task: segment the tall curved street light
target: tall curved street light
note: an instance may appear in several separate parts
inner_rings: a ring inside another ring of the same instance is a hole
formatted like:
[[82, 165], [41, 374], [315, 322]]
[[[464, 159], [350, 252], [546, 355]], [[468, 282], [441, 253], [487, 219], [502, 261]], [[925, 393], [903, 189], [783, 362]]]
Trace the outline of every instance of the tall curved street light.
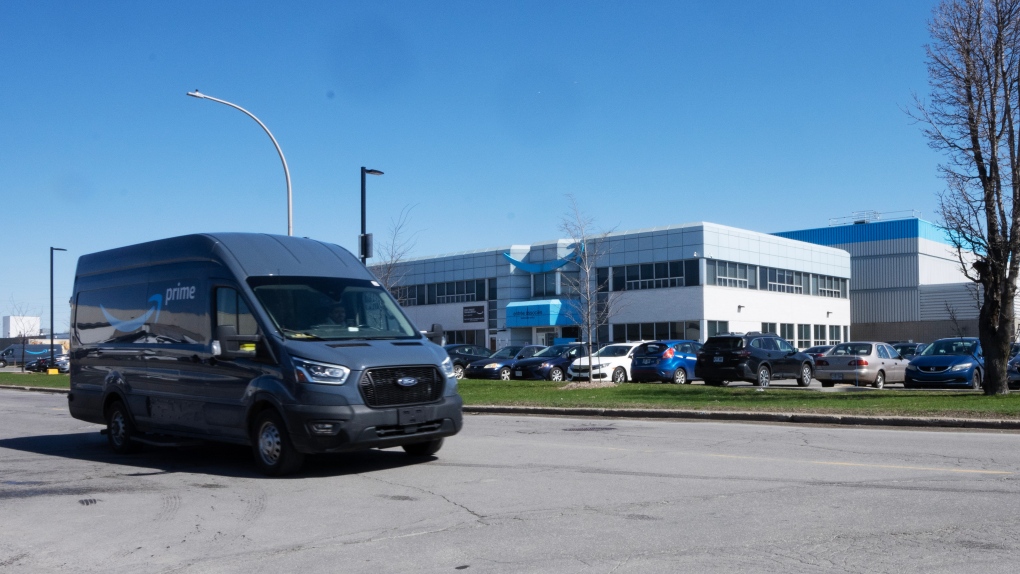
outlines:
[[288, 167], [283, 153], [277, 141], [265, 124], [254, 115], [245, 109], [230, 102], [203, 94], [196, 90], [186, 94], [192, 97], [214, 101], [234, 108], [246, 114], [258, 123], [271, 139], [280, 157], [285, 174], [287, 190], [287, 236], [293, 236], [292, 213], [292, 196], [291, 181]]

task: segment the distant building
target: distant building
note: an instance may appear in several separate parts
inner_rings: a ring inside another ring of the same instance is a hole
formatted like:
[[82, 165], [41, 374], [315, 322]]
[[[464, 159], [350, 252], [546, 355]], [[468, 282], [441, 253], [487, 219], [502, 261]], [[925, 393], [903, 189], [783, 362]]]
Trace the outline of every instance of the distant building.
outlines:
[[[800, 348], [845, 341], [850, 333], [850, 255], [844, 250], [711, 223], [703, 222], [614, 233], [605, 238], [598, 253], [596, 287], [603, 287], [602, 299], [610, 301], [609, 321], [598, 329], [597, 342], [684, 338], [703, 341], [716, 333], [732, 331], [762, 331], [778, 333]], [[568, 287], [577, 281], [578, 269], [572, 258], [577, 248], [569, 238], [544, 242], [405, 260], [394, 271], [394, 294], [419, 329], [430, 329], [433, 324], [443, 325], [448, 343], [465, 343], [494, 348], [512, 343], [552, 344], [556, 339], [578, 339], [581, 335], [573, 306], [577, 300]]]
[[9, 338], [27, 336], [38, 336], [41, 332], [40, 328], [41, 318], [37, 316], [4, 316], [2, 319], [2, 338]]
[[777, 236], [838, 248], [850, 252], [852, 272], [850, 291], [852, 337], [856, 340], [897, 340], [927, 342], [943, 337], [978, 335], [979, 290], [963, 274], [955, 251], [941, 228], [917, 217], [881, 220], [881, 214], [866, 212], [857, 217], [828, 227], [776, 233]]

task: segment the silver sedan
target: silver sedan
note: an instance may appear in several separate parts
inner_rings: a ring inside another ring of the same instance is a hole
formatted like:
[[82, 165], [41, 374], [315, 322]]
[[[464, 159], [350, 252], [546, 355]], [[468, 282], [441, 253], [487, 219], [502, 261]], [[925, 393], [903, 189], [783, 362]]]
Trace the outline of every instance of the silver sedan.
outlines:
[[904, 381], [905, 369], [908, 362], [890, 345], [880, 342], [848, 342], [839, 344], [825, 354], [815, 360], [815, 377], [820, 381], [823, 387], [831, 387], [838, 383], [844, 383], [862, 385], [870, 385], [880, 389], [887, 383], [900, 383]]

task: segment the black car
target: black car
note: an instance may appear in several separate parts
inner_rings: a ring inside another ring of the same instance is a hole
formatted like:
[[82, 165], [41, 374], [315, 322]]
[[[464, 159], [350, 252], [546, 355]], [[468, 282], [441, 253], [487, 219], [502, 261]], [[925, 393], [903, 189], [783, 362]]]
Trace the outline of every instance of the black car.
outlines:
[[796, 379], [799, 386], [809, 386], [813, 375], [814, 365], [812, 356], [797, 351], [793, 345], [779, 336], [757, 332], [733, 333], [709, 337], [698, 354], [695, 369], [695, 376], [704, 380], [706, 384], [718, 386], [740, 380], [751, 382], [760, 387], [767, 387], [772, 380], [787, 379]]
[[469, 364], [464, 371], [465, 377], [473, 379], [493, 379], [510, 380], [513, 369], [518, 360], [530, 358], [546, 347], [541, 345], [528, 345], [526, 346], [508, 346], [497, 351], [489, 357]]
[[802, 352], [811, 356], [816, 359], [822, 356], [833, 348], [833, 345], [819, 345], [812, 347], [808, 348], [803, 351]]
[[553, 381], [565, 381], [567, 368], [575, 359], [586, 354], [586, 345], [579, 343], [570, 343], [566, 344], [554, 345], [536, 353], [533, 357], [517, 361], [512, 372], [512, 378], [536, 380], [543, 379]]
[[454, 366], [454, 373], [457, 379], [463, 378], [466, 366], [472, 362], [489, 357], [494, 353], [486, 348], [481, 346], [468, 344], [448, 344], [443, 347], [447, 352]]
[[896, 343], [891, 346], [903, 357], [908, 359], [920, 353], [926, 345], [923, 343], [918, 343], [907, 342], [903, 343]]

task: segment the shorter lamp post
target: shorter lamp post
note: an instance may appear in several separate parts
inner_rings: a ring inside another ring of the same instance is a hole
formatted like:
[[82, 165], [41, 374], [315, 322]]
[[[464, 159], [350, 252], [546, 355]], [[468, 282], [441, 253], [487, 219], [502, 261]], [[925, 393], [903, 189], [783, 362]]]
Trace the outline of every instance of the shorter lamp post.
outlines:
[[54, 350], [55, 339], [54, 328], [54, 272], [53, 255], [54, 251], [66, 251], [66, 249], [53, 247], [51, 245], [50, 250], [50, 337], [51, 341], [50, 346], [50, 359], [48, 365], [48, 369], [54, 368], [55, 361]]
[[383, 172], [375, 169], [368, 169], [363, 166], [361, 168], [361, 234], [359, 238], [359, 248], [361, 261], [363, 265], [366, 263], [367, 258], [371, 256], [371, 238], [366, 232], [366, 174], [371, 175], [383, 175]]

